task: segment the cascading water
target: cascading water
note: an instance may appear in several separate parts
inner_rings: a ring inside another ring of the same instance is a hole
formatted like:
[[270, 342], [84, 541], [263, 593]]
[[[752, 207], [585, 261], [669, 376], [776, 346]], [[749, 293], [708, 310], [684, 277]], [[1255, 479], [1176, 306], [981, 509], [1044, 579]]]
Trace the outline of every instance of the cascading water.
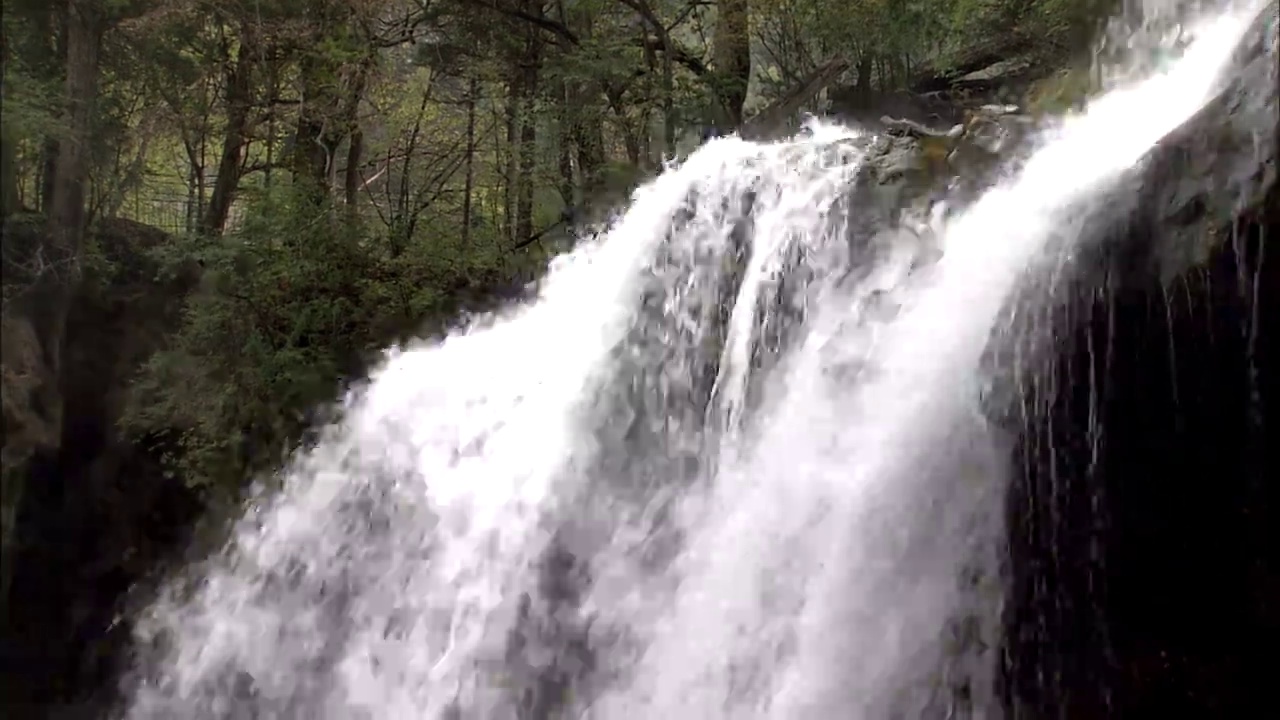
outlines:
[[1115, 184], [1155, 143], [1205, 105], [1253, 17], [1274, 3], [1252, 0], [1185, 26], [1178, 59], [1095, 100], [1085, 112], [1049, 127], [1023, 165], [952, 219], [865, 234], [851, 199], [871, 140], [859, 132], [815, 123], [802, 137], [770, 145], [718, 138], [637, 192], [628, 211], [598, 238], [555, 262], [535, 302], [477, 323], [439, 343], [400, 350], [345, 405], [343, 418], [285, 470], [282, 489], [254, 501], [226, 551], [169, 588], [137, 624], [142, 660], [128, 718], [552, 718], [866, 718], [926, 716], [961, 695], [974, 716], [991, 715], [999, 583], [1000, 502], [1007, 452], [978, 409], [985, 383], [979, 362], [1018, 285], [1048, 260], [1068, 256]]

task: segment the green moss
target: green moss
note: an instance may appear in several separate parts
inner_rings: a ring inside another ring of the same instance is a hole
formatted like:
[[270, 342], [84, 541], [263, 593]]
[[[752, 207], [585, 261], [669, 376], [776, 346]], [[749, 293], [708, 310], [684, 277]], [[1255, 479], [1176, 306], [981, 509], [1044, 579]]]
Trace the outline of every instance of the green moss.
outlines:
[[1032, 114], [1056, 114], [1079, 106], [1096, 90], [1097, 84], [1093, 74], [1087, 66], [1075, 65], [1063, 69], [1034, 83], [1028, 91], [1023, 104]]

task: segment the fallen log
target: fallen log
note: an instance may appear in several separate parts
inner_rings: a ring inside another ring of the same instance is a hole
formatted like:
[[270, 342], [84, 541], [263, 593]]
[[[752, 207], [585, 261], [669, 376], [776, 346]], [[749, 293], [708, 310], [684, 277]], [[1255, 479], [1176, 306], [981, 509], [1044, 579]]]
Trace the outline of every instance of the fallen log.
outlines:
[[755, 140], [764, 139], [775, 134], [784, 127], [788, 119], [792, 117], [816, 95], [836, 81], [850, 66], [849, 62], [841, 58], [834, 58], [815, 69], [802, 79], [780, 98], [744, 122], [739, 133], [744, 139]]

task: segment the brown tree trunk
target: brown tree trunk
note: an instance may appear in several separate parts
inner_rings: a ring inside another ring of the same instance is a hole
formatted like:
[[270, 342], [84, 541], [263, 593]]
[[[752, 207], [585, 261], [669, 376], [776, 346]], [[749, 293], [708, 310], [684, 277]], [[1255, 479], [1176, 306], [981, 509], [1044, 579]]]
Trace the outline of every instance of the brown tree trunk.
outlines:
[[52, 199], [54, 194], [54, 184], [57, 172], [57, 165], [60, 152], [60, 142], [58, 138], [50, 136], [44, 139], [41, 149], [41, 163], [39, 173], [39, 184], [37, 208], [42, 213], [46, 214], [50, 212]]
[[69, 0], [66, 38], [65, 133], [59, 142], [47, 206], [47, 269], [38, 276], [27, 298], [50, 377], [57, 378], [60, 374], [60, 354], [68, 311], [77, 284], [86, 228], [86, 188], [88, 179], [93, 108], [98, 89], [101, 30], [95, 0]]
[[[0, 220], [19, 210], [20, 200], [18, 182], [16, 148], [14, 144], [15, 138], [4, 118], [0, 116]], [[8, 87], [5, 79], [8, 75], [11, 51], [4, 25], [0, 25], [0, 104], [8, 99]]]
[[513, 71], [508, 83], [508, 89], [504, 114], [506, 155], [505, 160], [503, 194], [503, 235], [508, 245], [515, 244], [515, 223], [519, 176], [519, 109], [523, 100], [521, 76], [518, 68], [513, 62]]
[[462, 212], [462, 243], [464, 247], [469, 247], [471, 242], [472, 220], [473, 211], [472, 206], [474, 190], [474, 162], [476, 151], [476, 106], [478, 90], [478, 81], [474, 77], [469, 80], [466, 101], [467, 115], [466, 138], [466, 151], [464, 185]]
[[861, 101], [866, 102], [873, 94], [872, 82], [873, 56], [869, 51], [864, 51], [860, 56], [857, 64], [855, 85], [856, 91]]
[[[65, 82], [65, 71], [67, 55], [67, 32], [68, 3], [64, 1], [50, 3], [47, 17], [49, 42], [47, 48], [48, 52], [47, 63], [41, 63], [41, 78], [50, 82]], [[50, 210], [60, 151], [60, 140], [55, 133], [46, 135], [42, 144], [37, 208], [46, 215]]]
[[[519, 117], [520, 137], [518, 145], [517, 204], [513, 242], [517, 245], [524, 243], [533, 237], [533, 211], [534, 173], [536, 166], [536, 153], [537, 125], [535, 106], [539, 88], [539, 79], [543, 38], [540, 30], [530, 23], [525, 29], [523, 52], [519, 60], [520, 108]], [[530, 0], [525, 3], [525, 11], [539, 18], [542, 14], [542, 4], [537, 0]]]
[[364, 147], [364, 136], [361, 127], [356, 127], [350, 134], [343, 185], [344, 191], [344, 203], [351, 212], [353, 216], [358, 207], [358, 195], [360, 187], [360, 165]]
[[557, 155], [557, 166], [559, 174], [560, 186], [559, 191], [563, 202], [567, 208], [575, 205], [575, 180], [572, 156], [574, 112], [571, 105], [570, 94], [567, 82], [561, 81], [559, 85], [558, 99], [561, 105], [561, 112], [558, 120]]
[[743, 118], [743, 106], [746, 99], [751, 70], [749, 24], [750, 0], [718, 0], [718, 11], [713, 41], [713, 57], [715, 62], [716, 88], [727, 129], [736, 129], [741, 125]]
[[206, 211], [201, 222], [200, 233], [210, 235], [218, 235], [223, 232], [241, 177], [243, 155], [247, 144], [248, 119], [252, 100], [251, 78], [257, 45], [249, 23], [245, 23], [242, 27], [237, 58], [234, 66], [228, 66], [225, 96], [227, 108], [227, 120], [214, 188]]
[[277, 130], [275, 99], [279, 96], [280, 89], [279, 70], [278, 64], [273, 61], [268, 63], [267, 72], [268, 76], [266, 96], [268, 103], [266, 124], [264, 186], [270, 188], [273, 182], [273, 172], [276, 161], [276, 152]]
[[783, 127], [789, 118], [794, 117], [796, 113], [822, 91], [836, 81], [849, 67], [849, 63], [839, 57], [823, 64], [802, 78], [783, 95], [751, 118], [745, 121], [740, 130], [742, 137], [749, 139], [766, 138]]
[[520, 164], [518, 182], [519, 192], [516, 217], [516, 243], [524, 242], [533, 236], [533, 200], [535, 181], [534, 177], [537, 155], [537, 119], [534, 108], [538, 91], [538, 67], [540, 51], [540, 36], [531, 30], [528, 42], [523, 72], [523, 105], [520, 121], [521, 127], [519, 149]]
[[364, 60], [359, 67], [348, 93], [347, 102], [343, 112], [348, 138], [348, 148], [343, 183], [344, 201], [351, 219], [355, 219], [356, 215], [360, 177], [359, 169], [363, 148], [364, 135], [360, 123], [359, 110], [368, 82], [368, 77], [373, 68], [373, 57]]

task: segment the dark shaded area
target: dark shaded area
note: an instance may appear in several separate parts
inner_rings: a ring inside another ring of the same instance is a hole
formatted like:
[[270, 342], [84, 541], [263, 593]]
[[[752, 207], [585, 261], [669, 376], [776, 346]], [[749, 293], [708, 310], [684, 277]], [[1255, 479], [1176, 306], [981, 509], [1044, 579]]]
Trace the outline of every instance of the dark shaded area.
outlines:
[[1026, 401], [1031, 417], [1017, 454], [1024, 471], [1009, 498], [1012, 601], [1008, 617], [1008, 700], [1012, 717], [1057, 718], [1126, 717], [1245, 717], [1269, 695], [1267, 662], [1277, 632], [1277, 579], [1267, 530], [1274, 521], [1268, 484], [1280, 469], [1277, 459], [1277, 336], [1280, 324], [1280, 262], [1264, 255], [1264, 239], [1280, 233], [1274, 191], [1270, 218], [1241, 222], [1239, 241], [1221, 245], [1209, 263], [1182, 276], [1170, 287], [1115, 271], [1106, 291], [1059, 310], [1057, 319], [1070, 338]]
[[[105, 436], [89, 416], [80, 416], [63, 440], [67, 451], [37, 454], [30, 463], [29, 484], [18, 521], [20, 533], [46, 540], [23, 545], [14, 562], [14, 578], [4, 625], [0, 657], [8, 717], [46, 717], [49, 708], [87, 700], [101, 688], [108, 687], [121, 670], [121, 653], [129, 642], [130, 623], [119, 617], [126, 592], [183, 546], [203, 506], [196, 494], [179, 482], [166, 479], [157, 454], [136, 448], [123, 448]], [[125, 549], [118, 542], [131, 542]]]
[[[114, 702], [118, 678], [126, 668], [132, 639], [131, 604], [144, 599], [164, 574], [207, 549], [194, 540], [199, 531], [223, 532], [208, 492], [173, 473], [172, 458], [182, 453], [179, 428], [137, 439], [119, 427], [135, 382], [147, 360], [170, 343], [182, 322], [186, 300], [201, 281], [202, 269], [190, 262], [171, 268], [159, 259], [176, 240], [156, 228], [126, 220], [104, 220], [91, 231], [97, 255], [85, 264], [68, 322], [62, 377], [56, 385], [61, 412], [42, 412], [41, 397], [19, 395], [6, 375], [5, 438], [30, 449], [10, 470], [21, 477], [13, 487], [21, 489], [11, 547], [5, 549], [9, 587], [0, 621], [0, 693], [5, 718], [96, 717]], [[486, 277], [467, 277], [448, 289], [452, 310], [481, 313], [530, 293], [518, 279], [502, 282]], [[4, 225], [6, 249], [40, 247], [43, 224], [32, 216], [12, 219]], [[21, 348], [31, 318], [6, 316], [6, 353], [39, 356], [39, 348]], [[13, 279], [8, 269], [26, 255], [6, 252], [6, 283]], [[360, 362], [354, 372], [361, 377], [367, 368]], [[42, 435], [30, 429], [36, 426], [50, 429]]]
[[1271, 486], [1280, 475], [1280, 357], [1280, 246], [1280, 190], [1273, 184], [1260, 205], [1250, 208], [1226, 228], [1209, 227], [1213, 249], [1207, 259], [1163, 283], [1156, 273], [1171, 232], [1162, 206], [1130, 216], [1100, 247], [1125, 249], [1108, 255], [1100, 278], [1090, 273], [1065, 295], [1073, 299], [1050, 310], [1038, 332], [1053, 332], [1055, 351], [1039, 373], [1023, 378], [1021, 438], [1015, 459], [1022, 469], [1008, 499], [1012, 589], [1006, 618], [1005, 699], [1013, 718], [1248, 717], [1270, 697], [1268, 659], [1280, 634], [1280, 582], [1275, 569]]
[[[147, 253], [170, 239], [156, 229], [120, 219], [102, 223], [93, 233], [101, 257], [87, 266], [68, 320], [64, 372], [57, 388], [67, 401], [54, 426], [61, 429], [52, 443], [34, 448], [28, 460], [14, 472], [24, 472], [11, 549], [10, 586], [0, 627], [0, 675], [9, 717], [48, 717], [51, 708], [110, 683], [118, 671], [118, 654], [128, 641], [128, 623], [119, 621], [122, 600], [130, 587], [163, 565], [176, 549], [182, 547], [204, 506], [196, 491], [166, 475], [161, 456], [174, 448], [163, 436], [136, 443], [123, 439], [116, 426], [123, 410], [130, 378], [179, 323], [183, 299], [197, 280], [195, 267], [167, 271]], [[40, 225], [13, 223], [6, 225], [5, 243], [39, 243], [21, 234]], [[17, 428], [30, 422], [19, 407], [5, 422]]]
[[1101, 218], [1072, 274], [1023, 318], [1011, 364], [1016, 401], [1006, 423], [1017, 435], [1015, 479], [1008, 498], [1009, 573], [1002, 688], [1007, 714], [1013, 718], [1249, 717], [1268, 703], [1275, 642], [1280, 638], [1280, 578], [1275, 567], [1272, 488], [1280, 473], [1280, 187], [1276, 182], [1277, 113], [1274, 29], [1259, 29], [1238, 54], [1239, 69], [1222, 95], [1159, 146], [1129, 187], [1116, 190], [1114, 223]]
[[[1047, 359], [1024, 379], [1017, 460], [1023, 471], [1009, 498], [1011, 577], [1004, 695], [1012, 717], [1040, 718], [1200, 716], [1247, 717], [1261, 704], [1278, 621], [1269, 479], [1279, 475], [1276, 335], [1280, 328], [1280, 205], [1275, 191], [1226, 226], [1214, 219], [1265, 163], [1221, 164], [1218, 143], [1248, 149], [1248, 133], [1218, 132], [1221, 119], [1208, 118], [1165, 148], [1153, 173], [1173, 182], [1144, 197], [1140, 211], [1112, 230], [1102, 245], [1122, 249], [1085, 276], [1042, 324], [1056, 335]], [[162, 570], [207, 507], [198, 492], [164, 472], [163, 455], [173, 449], [164, 435], [128, 443], [116, 429], [126, 389], [137, 368], [173, 334], [191, 278], [168, 278], [140, 251], [164, 241], [163, 233], [127, 222], [100, 233], [99, 243], [114, 268], [110, 283], [85, 283], [70, 316], [59, 394], [67, 400], [64, 417], [39, 419], [57, 435], [25, 459], [26, 482], [14, 537], [28, 540], [13, 553], [12, 583], [0, 625], [0, 687], [8, 717], [48, 717], [58, 704], [108, 702], [92, 695], [113, 685], [130, 626], [120, 618], [128, 588]], [[554, 664], [527, 663], [519, 703], [524, 717], [550, 717], [592, 666], [574, 583], [586, 584], [568, 550], [556, 546], [541, 570], [544, 582], [523, 616], [521, 643], [553, 648]], [[875, 100], [871, 120], [886, 112], [936, 124], [960, 120], [964, 108], [940, 87]], [[462, 276], [444, 290], [462, 306], [480, 310], [529, 293], [522, 284]], [[1157, 271], [1168, 262], [1156, 247], [1213, 247], [1170, 281]], [[868, 202], [878, 225], [898, 205], [896, 194]], [[708, 368], [698, 368], [693, 385], [706, 385]], [[1255, 117], [1242, 124], [1250, 132], [1261, 126]], [[234, 679], [247, 695], [251, 678]], [[970, 83], [975, 96], [992, 88]]]

